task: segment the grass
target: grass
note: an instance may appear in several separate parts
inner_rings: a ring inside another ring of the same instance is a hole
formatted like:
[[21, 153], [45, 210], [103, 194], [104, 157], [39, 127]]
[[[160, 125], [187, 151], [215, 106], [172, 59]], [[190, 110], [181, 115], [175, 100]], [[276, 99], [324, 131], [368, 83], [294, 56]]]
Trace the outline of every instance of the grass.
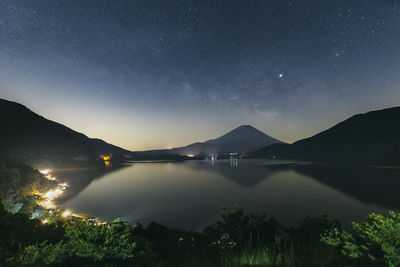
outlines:
[[230, 256], [225, 256], [222, 258], [222, 262], [221, 266], [225, 267], [242, 266], [295, 266], [295, 255], [292, 250], [285, 253], [275, 252], [270, 250], [267, 248], [260, 248], [258, 249], [246, 249], [240, 253], [234, 254]]
[[231, 251], [230, 253], [222, 254], [221, 261], [221, 267], [246, 266], [295, 266], [296, 259], [295, 252], [293, 246], [289, 246], [286, 242], [279, 238], [276, 238], [274, 244], [270, 245], [261, 246], [252, 244], [254, 243], [251, 237], [250, 239], [241, 250], [237, 251]]
[[296, 256], [296, 251], [293, 245], [279, 239], [276, 239], [274, 243], [270, 245], [261, 246], [253, 243], [252, 238], [241, 248], [227, 249], [221, 252], [219, 257], [213, 259], [212, 257], [207, 257], [207, 255], [198, 255], [189, 260], [185, 260], [184, 263], [178, 265], [165, 263], [157, 266], [162, 267], [170, 266], [193, 267], [209, 267], [213, 266], [224, 267], [250, 266], [271, 267], [282, 267], [297, 266], [296, 263], [300, 261]]

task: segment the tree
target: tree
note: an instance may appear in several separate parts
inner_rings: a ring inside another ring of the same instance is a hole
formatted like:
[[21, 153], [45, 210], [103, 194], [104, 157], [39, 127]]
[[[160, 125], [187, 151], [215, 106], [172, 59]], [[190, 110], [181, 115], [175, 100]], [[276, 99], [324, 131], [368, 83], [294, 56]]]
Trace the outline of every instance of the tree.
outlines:
[[222, 248], [227, 248], [239, 246], [248, 246], [250, 241], [254, 245], [258, 245], [257, 243], [265, 244], [273, 242], [277, 236], [283, 233], [284, 229], [275, 219], [271, 218], [267, 220], [265, 214], [260, 216], [252, 214], [246, 216], [243, 210], [237, 207], [232, 208], [225, 208], [221, 215], [221, 220], [207, 227], [204, 231], [212, 240]]

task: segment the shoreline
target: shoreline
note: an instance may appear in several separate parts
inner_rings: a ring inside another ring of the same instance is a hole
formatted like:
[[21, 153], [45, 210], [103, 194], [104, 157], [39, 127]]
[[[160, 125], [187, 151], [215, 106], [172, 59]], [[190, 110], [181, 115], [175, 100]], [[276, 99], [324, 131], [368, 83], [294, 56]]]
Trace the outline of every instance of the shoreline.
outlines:
[[106, 221], [100, 221], [100, 219], [96, 217], [90, 216], [86, 214], [80, 214], [74, 213], [70, 209], [66, 208], [61, 208], [54, 202], [59, 198], [66, 192], [69, 185], [68, 183], [61, 181], [56, 177], [52, 175], [52, 170], [48, 169], [39, 170], [42, 178], [47, 180], [56, 182], [58, 184], [46, 192], [36, 192], [32, 195], [36, 202], [31, 217], [31, 219], [40, 219], [43, 224], [47, 224], [54, 220], [60, 216], [65, 219], [71, 219], [69, 220], [79, 219], [84, 220], [87, 224], [91, 225], [104, 224], [102, 225], [109, 223]]

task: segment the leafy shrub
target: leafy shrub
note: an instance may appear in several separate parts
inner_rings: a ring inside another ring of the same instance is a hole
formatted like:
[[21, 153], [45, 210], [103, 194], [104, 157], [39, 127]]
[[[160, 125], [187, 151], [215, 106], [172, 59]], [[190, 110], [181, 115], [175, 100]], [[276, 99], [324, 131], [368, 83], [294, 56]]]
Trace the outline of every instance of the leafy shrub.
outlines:
[[110, 225], [103, 225], [89, 226], [83, 221], [78, 221], [73, 224], [65, 226], [65, 235], [63, 240], [54, 244], [45, 241], [36, 245], [27, 246], [17, 258], [18, 262], [24, 264], [49, 264], [65, 262], [71, 259], [78, 259], [98, 262], [110, 260], [130, 260], [145, 253], [147, 248], [143, 241], [138, 239], [132, 234], [134, 226], [122, 221], [116, 218]]
[[321, 241], [332, 246], [339, 247], [344, 255], [354, 259], [366, 257], [375, 262], [383, 261], [391, 267], [400, 266], [400, 213], [389, 212], [389, 216], [373, 213], [367, 216], [367, 222], [353, 223], [353, 231], [350, 233], [345, 231], [341, 231], [336, 228], [326, 232], [321, 237]]
[[19, 213], [15, 214], [12, 214], [6, 211], [0, 202], [0, 266], [2, 266], [3, 261], [17, 253], [19, 248], [42, 242], [48, 240], [48, 242], [59, 242], [64, 234], [64, 229], [56, 224], [43, 224], [38, 220], [30, 220], [28, 215]]
[[26, 198], [27, 196], [31, 195], [34, 191], [47, 188], [51, 186], [54, 186], [53, 182], [41, 178], [40, 172], [24, 164], [18, 162], [12, 161], [0, 155], [0, 200], [7, 200], [6, 192], [10, 189], [17, 192], [22, 198]]

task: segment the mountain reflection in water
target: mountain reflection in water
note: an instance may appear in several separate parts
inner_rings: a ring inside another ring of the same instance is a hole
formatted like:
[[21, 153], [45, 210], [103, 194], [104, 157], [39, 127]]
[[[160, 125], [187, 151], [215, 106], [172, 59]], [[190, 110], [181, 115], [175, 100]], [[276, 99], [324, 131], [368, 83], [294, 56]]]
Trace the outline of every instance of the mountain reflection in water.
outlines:
[[199, 230], [218, 219], [223, 207], [231, 207], [235, 205], [244, 208], [246, 212], [261, 213], [266, 212], [267, 216], [274, 217], [283, 223], [291, 225], [296, 224], [307, 215], [318, 216], [322, 213], [327, 213], [330, 217], [339, 219], [347, 225], [353, 220], [361, 219], [371, 212], [385, 212], [389, 209], [399, 210], [400, 202], [395, 192], [400, 184], [399, 169], [384, 169], [335, 165], [322, 165], [260, 160], [239, 160], [235, 162], [228, 160], [209, 161], [205, 160], [170, 163], [133, 163], [113, 171], [105, 173], [82, 172], [79, 176], [74, 176], [76, 180], [83, 179], [81, 183], [69, 181], [73, 192], [66, 198], [59, 200], [60, 206], [71, 209], [77, 213], [92, 215], [107, 220], [119, 217], [130, 222], [139, 221], [145, 223], [156, 221], [163, 224], [190, 229]]

